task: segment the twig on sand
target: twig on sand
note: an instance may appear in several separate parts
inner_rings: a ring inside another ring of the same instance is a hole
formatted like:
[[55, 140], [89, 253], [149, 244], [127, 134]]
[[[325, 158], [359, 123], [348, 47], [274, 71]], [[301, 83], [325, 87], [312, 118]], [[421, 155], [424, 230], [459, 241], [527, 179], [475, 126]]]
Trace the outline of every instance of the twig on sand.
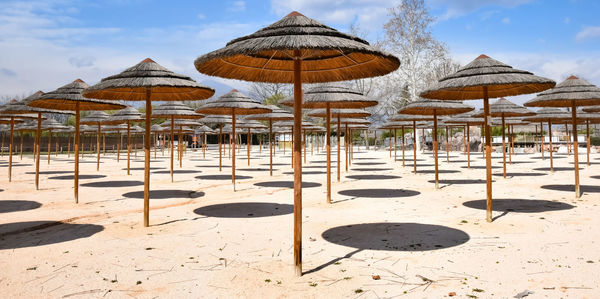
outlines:
[[101, 292], [104, 290], [100, 289], [92, 289], [90, 290], [82, 291], [65, 295], [61, 298], [66, 298], [74, 296], [90, 294], [95, 293]]

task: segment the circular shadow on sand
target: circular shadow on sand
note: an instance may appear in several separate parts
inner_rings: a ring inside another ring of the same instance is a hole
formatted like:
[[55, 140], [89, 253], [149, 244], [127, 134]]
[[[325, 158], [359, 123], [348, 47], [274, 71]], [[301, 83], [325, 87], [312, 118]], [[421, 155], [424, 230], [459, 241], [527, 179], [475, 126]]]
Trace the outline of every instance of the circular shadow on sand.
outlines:
[[[267, 182], [261, 182], [253, 184], [256, 186], [262, 187], [283, 188], [290, 188], [290, 189], [294, 188], [294, 182], [292, 181], [271, 181]], [[321, 186], [321, 184], [320, 183], [312, 182], [302, 182], [302, 188], [312, 188]]]
[[[536, 213], [550, 211], [567, 210], [576, 207], [566, 203], [545, 200], [521, 199], [493, 199], [492, 209], [495, 211], [502, 212]], [[482, 210], [486, 210], [486, 200], [474, 200], [465, 202], [464, 201], [463, 205], [470, 208]]]
[[[307, 168], [318, 169], [325, 169], [326, 167], [326, 165], [320, 166], [312, 166], [308, 165], [310, 166], [303, 165], [302, 167], [303, 169]], [[332, 163], [333, 165], [333, 160]]]
[[404, 197], [408, 197], [415, 196], [420, 194], [420, 192], [412, 190], [400, 189], [351, 189], [347, 190], [342, 190], [337, 193], [345, 196], [355, 197], [372, 198], [387, 198]]
[[[143, 171], [144, 169], [144, 167], [130, 167], [130, 170], [133, 171], [133, 170], [138, 171]], [[165, 169], [165, 167], [150, 167], [150, 170], [154, 170]], [[127, 168], [122, 168], [122, 170], [127, 170]]]
[[368, 166], [377, 165], [383, 165], [387, 163], [381, 162], [355, 162], [354, 165], [364, 165]]
[[[225, 175], [203, 175], [194, 177], [197, 179], [210, 180], [231, 180], [232, 176], [231, 174], [226, 174], [228, 175], [223, 174]], [[239, 180], [251, 179], [254, 177], [241, 175], [236, 175], [234, 179]]]
[[[62, 174], [73, 173], [72, 169], [71, 171], [40, 171], [39, 174], [47, 175]], [[26, 174], [35, 174], [35, 172], [33, 171], [29, 172], [26, 172]]]
[[93, 182], [81, 184], [81, 186], [88, 187], [95, 187], [102, 188], [106, 187], [110, 188], [117, 187], [126, 187], [141, 186], [145, 185], [143, 181], [134, 181], [120, 180], [116, 180], [114, 181], [107, 181]]
[[[276, 166], [280, 166], [291, 165], [288, 163], [274, 163], [271, 165]], [[262, 163], [258, 165], [266, 166], [268, 166], [271, 164], [267, 163]]]
[[[459, 173], [461, 171], [456, 170], [452, 170], [440, 169], [438, 171], [439, 174]], [[433, 174], [435, 173], [435, 170], [417, 170], [418, 173]]]
[[358, 158], [354, 158], [354, 160], [376, 160], [380, 158], [368, 157], [356, 157]]
[[[305, 175], [324, 174], [326, 174], [326, 172], [324, 171], [303, 171], [302, 174]], [[292, 171], [290, 172], [285, 172], [282, 174], [290, 175], [295, 173]]]
[[[80, 175], [77, 177], [81, 180], [92, 179], [97, 179], [106, 177], [106, 175], [87, 175], [83, 174], [85, 175]], [[50, 177], [47, 179], [60, 180], [72, 180], [74, 179], [74, 175], [66, 175], [62, 176], [58, 176]]]
[[600, 179], [600, 175], [593, 175], [595, 176], [590, 176], [590, 178], [596, 179]]
[[0, 200], [0, 213], [6, 213], [13, 212], [30, 210], [39, 208], [41, 205], [40, 203], [35, 201], [21, 200]]
[[[474, 169], [486, 169], [486, 166], [473, 166], [473, 165], [469, 168]], [[499, 166], [491, 166], [492, 169], [500, 169], [503, 167]], [[466, 169], [470, 169], [466, 166], [461, 166], [459, 167]]]
[[[507, 177], [528, 177], [543, 176], [548, 174], [546, 173], [537, 173], [533, 172], [529, 173], [508, 173], [507, 171]], [[495, 173], [492, 175], [497, 176], [503, 176], [503, 173]]]
[[[559, 157], [553, 156], [553, 159], [562, 159], [567, 157], [564, 156], [557, 156]], [[542, 160], [542, 157], [532, 157], [528, 158], [531, 159]], [[544, 159], [545, 160], [549, 160], [549, 156], [547, 152], [546, 155]]]
[[193, 213], [200, 215], [211, 217], [226, 218], [254, 218], [276, 216], [289, 214], [293, 213], [293, 205], [272, 203], [256, 202], [239, 202], [237, 203], [219, 204], [207, 206], [195, 209]]
[[[13, 163], [11, 167], [18, 167], [27, 166], [31, 166], [34, 164], [19, 164]], [[10, 166], [7, 164], [3, 164], [5, 165], [0, 165], [0, 167], [6, 167]]]
[[[535, 161], [514, 161], [511, 163], [510, 163], [507, 158], [506, 165], [517, 164], [526, 164], [535, 163]], [[500, 164], [504, 164], [503, 163], [502, 161], [500, 161], [496, 163]]]
[[[203, 171], [194, 170], [176, 169], [172, 172], [174, 172], [174, 174], [193, 174], [200, 173]], [[170, 170], [159, 170], [161, 171], [155, 171], [151, 173], [158, 174], [170, 174]]]
[[415, 223], [362, 223], [331, 228], [322, 233], [322, 237], [329, 242], [340, 245], [359, 249], [374, 250], [397, 251], [426, 251], [435, 250], [457, 246], [465, 243], [470, 240], [470, 236], [463, 231], [445, 226]]
[[[263, 172], [267, 172], [271, 169], [267, 168], [239, 168], [235, 170], [238, 171], [246, 171]], [[275, 168], [274, 170], [276, 170]]]
[[[542, 189], [558, 191], [574, 192], [576, 190], [575, 189], [574, 185], [568, 184], [554, 184], [550, 185], [542, 185], [541, 187]], [[584, 193], [600, 193], [600, 186], [588, 185], [580, 185], [580, 191]]]
[[360, 180], [380, 180], [393, 179], [397, 179], [401, 178], [400, 176], [390, 175], [348, 175], [350, 176], [345, 176], [346, 178]]
[[105, 228], [101, 225], [85, 224], [78, 224], [66, 223], [55, 221], [32, 221], [30, 222], [23, 222], [0, 224], [0, 250], [33, 247], [66, 242], [89, 237], [101, 231]]
[[[444, 184], [452, 185], [457, 184], [457, 185], [468, 184], [484, 184], [488, 181], [480, 179], [479, 179], [446, 179], [442, 180], [438, 180], [439, 183]], [[427, 182], [431, 183], [435, 183], [435, 180], [430, 180]], [[493, 179], [492, 182], [496, 182]]]
[[351, 171], [358, 171], [362, 172], [373, 171], [386, 171], [393, 170], [393, 168], [351, 168]]
[[[432, 164], [418, 164], [417, 162], [417, 167], [433, 167], [436, 165]], [[414, 167], [414, 164], [405, 164], [405, 167]], [[413, 161], [411, 160], [410, 160], [411, 162]], [[400, 161], [402, 160], [397, 160]]]
[[[162, 199], [185, 198], [193, 198], [191, 199], [202, 197], [206, 194], [203, 192], [199, 192], [188, 190], [150, 190], [149, 195], [150, 199]], [[129, 192], [122, 195], [124, 197], [129, 198], [144, 199], [144, 191], [135, 191], [133, 192]]]
[[[80, 159], [79, 164], [95, 164], [98, 162], [94, 161], [81, 161]], [[76, 163], [74, 161], [71, 161], [67, 163], [74, 163], [72, 164]], [[100, 161], [100, 165], [101, 164], [105, 162]]]
[[[554, 167], [554, 171], [574, 171], [574, 168], [572, 167]], [[544, 167], [540, 168], [535, 168], [532, 170], [541, 171], [545, 171], [549, 172], [551, 171], [550, 167]], [[580, 170], [584, 168], [580, 167]]]

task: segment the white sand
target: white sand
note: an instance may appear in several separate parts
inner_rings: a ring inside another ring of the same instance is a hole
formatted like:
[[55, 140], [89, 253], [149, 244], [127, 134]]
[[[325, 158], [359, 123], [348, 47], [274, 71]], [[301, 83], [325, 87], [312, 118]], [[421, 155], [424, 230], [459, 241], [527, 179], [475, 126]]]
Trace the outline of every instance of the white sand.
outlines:
[[[305, 276], [294, 277], [292, 243], [292, 188], [254, 185], [274, 181], [293, 181], [289, 157], [277, 152], [274, 177], [268, 174], [268, 150], [263, 150], [260, 159], [251, 159], [251, 169], [266, 169], [261, 171], [247, 171], [244, 148], [239, 154], [237, 175], [251, 178], [238, 180], [237, 192], [232, 192], [229, 166], [218, 172], [216, 151], [213, 147], [203, 162], [201, 152], [188, 152], [184, 158], [184, 173], [175, 173], [175, 183], [170, 183], [167, 155], [151, 165], [166, 173], [151, 173], [151, 190], [178, 190], [156, 194], [151, 200], [150, 228], [142, 227], [142, 198], [130, 198], [132, 192], [139, 197], [143, 188], [143, 170], [133, 170], [131, 177], [126, 175], [124, 159], [117, 164], [114, 154], [103, 156], [100, 172], [96, 172], [95, 156], [86, 154], [80, 175], [104, 175], [100, 178], [80, 179], [80, 204], [73, 204], [73, 180], [58, 180], [57, 176], [71, 175], [73, 164], [65, 156], [53, 157], [50, 165], [41, 159], [41, 172], [56, 171], [65, 173], [41, 174], [40, 191], [34, 191], [32, 157], [14, 158], [17, 166], [13, 168], [13, 182], [7, 183], [7, 156], [0, 159], [0, 216], [0, 289], [3, 298], [34, 297], [244, 297], [260, 298], [285, 297], [372, 297], [440, 298], [454, 291], [458, 297], [512, 297], [526, 289], [534, 292], [529, 298], [549, 297], [594, 298], [600, 294], [600, 229], [600, 154], [593, 154], [591, 167], [582, 164], [581, 178], [584, 194], [578, 201], [572, 191], [548, 190], [554, 185], [573, 185], [573, 170], [550, 172], [532, 169], [549, 167], [549, 160], [542, 161], [539, 155], [519, 154], [508, 167], [509, 177], [494, 176], [495, 222], [485, 223], [484, 161], [479, 153], [474, 153], [472, 165], [481, 168], [467, 170], [463, 153], [453, 152], [450, 165], [445, 160], [445, 153], [440, 151], [440, 170], [454, 172], [440, 174], [442, 190], [433, 190], [433, 173], [411, 174], [412, 168], [392, 161], [387, 151], [357, 150], [351, 172], [342, 171], [342, 181], [337, 183], [333, 172], [333, 205], [325, 202], [325, 154], [310, 156], [305, 172], [304, 181], [321, 185], [304, 189], [303, 257]], [[431, 155], [418, 153], [420, 170], [433, 171]], [[556, 168], [572, 167], [572, 156], [560, 155], [555, 161]], [[41, 228], [36, 221], [60, 221], [68, 223]], [[132, 167], [143, 168], [143, 155], [140, 151]], [[214, 181], [196, 176], [222, 175], [224, 179]], [[501, 157], [496, 154], [492, 165], [501, 167]], [[480, 208], [468, 207], [470, 201], [478, 201]], [[119, 186], [119, 181], [133, 182], [133, 186]], [[259, 157], [256, 146], [251, 156]], [[450, 186], [443, 180], [455, 180]]]

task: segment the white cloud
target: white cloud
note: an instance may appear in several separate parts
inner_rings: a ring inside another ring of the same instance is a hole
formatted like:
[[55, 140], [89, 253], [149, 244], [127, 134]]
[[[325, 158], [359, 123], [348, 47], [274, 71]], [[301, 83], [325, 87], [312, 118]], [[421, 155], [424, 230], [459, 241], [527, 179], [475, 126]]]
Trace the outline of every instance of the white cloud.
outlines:
[[241, 1], [234, 1], [228, 9], [229, 11], [236, 12], [244, 11], [246, 9], [246, 5], [245, 1]]
[[509, 8], [513, 8], [534, 1], [532, 0], [428, 0], [428, 4], [433, 7], [438, 7], [445, 8], [446, 12], [441, 16], [441, 20], [445, 20], [466, 15], [482, 7], [487, 6], [492, 6]]
[[600, 26], [589, 26], [584, 28], [584, 29], [577, 33], [576, 38], [575, 36], [576, 41], [581, 42], [589, 39], [600, 38]]

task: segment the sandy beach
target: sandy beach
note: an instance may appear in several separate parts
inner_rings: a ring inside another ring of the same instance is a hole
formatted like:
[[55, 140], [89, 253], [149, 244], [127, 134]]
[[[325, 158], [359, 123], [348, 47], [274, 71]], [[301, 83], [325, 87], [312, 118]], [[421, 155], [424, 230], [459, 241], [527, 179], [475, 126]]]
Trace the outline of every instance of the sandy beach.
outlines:
[[[599, 291], [600, 256], [598, 252], [600, 200], [600, 154], [592, 153], [590, 167], [582, 162], [581, 177], [583, 195], [578, 201], [572, 191], [572, 156], [556, 155], [554, 174], [548, 171], [549, 160], [542, 161], [540, 154], [516, 154], [508, 168], [509, 177], [502, 179], [501, 154], [494, 154], [494, 223], [485, 223], [485, 162], [480, 153], [472, 153], [472, 169], [466, 169], [466, 156], [461, 152], [451, 152], [449, 164], [444, 151], [440, 152], [440, 190], [434, 190], [431, 152], [417, 154], [419, 174], [412, 174], [412, 152], [406, 151], [406, 166], [402, 168], [401, 151], [396, 162], [389, 158], [389, 151], [355, 148], [353, 164], [345, 172], [343, 155], [341, 182], [336, 182], [333, 169], [333, 205], [325, 202], [325, 153], [315, 151], [304, 166], [303, 252], [304, 274], [300, 279], [294, 275], [292, 254], [292, 197], [293, 176], [289, 153], [276, 152], [274, 177], [268, 174], [268, 149], [253, 148], [248, 168], [244, 149], [238, 154], [237, 193], [232, 191], [229, 159], [225, 155], [223, 171], [218, 171], [218, 153], [212, 145], [203, 160], [201, 151], [187, 150], [181, 169], [176, 163], [174, 184], [170, 182], [168, 151], [152, 160], [150, 228], [142, 227], [143, 156], [132, 162], [132, 175], [127, 177], [123, 158], [118, 164], [114, 153], [102, 156], [100, 170], [96, 171], [95, 156], [86, 155], [81, 164], [79, 205], [73, 202], [72, 159], [65, 155], [53, 156], [50, 165], [42, 158], [40, 190], [35, 192], [33, 181], [34, 164], [31, 156], [14, 157], [13, 182], [8, 183], [5, 175], [1, 186], [0, 219], [0, 283], [5, 298], [80, 297], [213, 297], [283, 298], [384, 297], [435, 298], [455, 295], [462, 298], [473, 296], [508, 298], [529, 290], [531, 298], [595, 298]], [[7, 159], [5, 155], [0, 162], [0, 170], [7, 171]]]

